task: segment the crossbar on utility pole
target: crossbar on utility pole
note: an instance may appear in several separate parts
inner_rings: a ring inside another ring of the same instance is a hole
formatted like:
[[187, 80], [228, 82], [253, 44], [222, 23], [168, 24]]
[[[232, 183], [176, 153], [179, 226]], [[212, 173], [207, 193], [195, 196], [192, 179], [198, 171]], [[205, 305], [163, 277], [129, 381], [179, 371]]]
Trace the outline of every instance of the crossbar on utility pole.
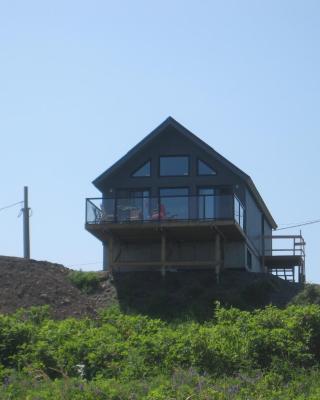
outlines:
[[23, 214], [23, 242], [24, 254], [24, 258], [29, 259], [30, 259], [30, 230], [29, 225], [30, 209], [28, 205], [28, 188], [26, 185], [24, 188], [24, 206], [22, 210]]

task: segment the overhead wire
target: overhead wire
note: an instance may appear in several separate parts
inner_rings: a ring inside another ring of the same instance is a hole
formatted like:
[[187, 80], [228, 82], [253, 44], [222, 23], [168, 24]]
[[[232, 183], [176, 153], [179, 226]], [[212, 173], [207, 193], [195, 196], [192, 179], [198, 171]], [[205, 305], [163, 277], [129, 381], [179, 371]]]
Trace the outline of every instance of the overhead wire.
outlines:
[[0, 211], [4, 211], [3, 210], [11, 208], [15, 206], [23, 203], [23, 201], [20, 201], [15, 203], [2, 207], [1, 209], [0, 207]]
[[318, 220], [311, 220], [297, 224], [283, 227], [281, 228], [277, 228], [276, 231], [289, 229], [292, 228], [300, 227], [308, 225], [320, 223], [320, 219], [316, 219]]
[[96, 262], [83, 263], [68, 265], [70, 267], [77, 267], [89, 265], [100, 264], [102, 263], [98, 261]]

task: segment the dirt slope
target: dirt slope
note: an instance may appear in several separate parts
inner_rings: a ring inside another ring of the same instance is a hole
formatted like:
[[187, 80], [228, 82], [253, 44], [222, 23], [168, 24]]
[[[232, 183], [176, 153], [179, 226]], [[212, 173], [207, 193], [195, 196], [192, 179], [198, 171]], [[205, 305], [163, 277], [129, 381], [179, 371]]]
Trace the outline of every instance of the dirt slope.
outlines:
[[250, 273], [242, 271], [224, 271], [221, 275], [221, 283], [217, 284], [213, 271], [191, 271], [169, 272], [163, 278], [159, 272], [135, 272], [115, 274], [111, 276], [106, 272], [96, 272], [99, 279], [99, 287], [90, 295], [84, 294], [69, 281], [68, 274], [72, 271], [61, 265], [44, 261], [26, 260], [19, 258], [0, 256], [0, 313], [10, 313], [22, 307], [38, 306], [47, 304], [51, 306], [53, 317], [58, 318], [64, 318], [68, 316], [80, 317], [85, 315], [96, 316], [99, 309], [107, 307], [114, 303], [118, 304], [122, 311], [132, 313], [139, 313], [166, 319], [179, 318], [186, 314], [200, 320], [205, 320], [212, 317], [215, 301], [220, 301], [222, 305], [233, 306], [247, 310], [264, 307], [270, 303], [282, 308], [291, 301], [301, 289], [300, 285], [289, 283], [270, 275]]
[[20, 258], [0, 256], [0, 313], [10, 313], [21, 307], [39, 306], [47, 304], [51, 306], [54, 317], [63, 318], [67, 316], [73, 316], [78, 317], [86, 314], [90, 315], [94, 315], [94, 307], [92, 301], [71, 284], [67, 278], [67, 276], [70, 270], [58, 264], [54, 264], [44, 261], [27, 260]]

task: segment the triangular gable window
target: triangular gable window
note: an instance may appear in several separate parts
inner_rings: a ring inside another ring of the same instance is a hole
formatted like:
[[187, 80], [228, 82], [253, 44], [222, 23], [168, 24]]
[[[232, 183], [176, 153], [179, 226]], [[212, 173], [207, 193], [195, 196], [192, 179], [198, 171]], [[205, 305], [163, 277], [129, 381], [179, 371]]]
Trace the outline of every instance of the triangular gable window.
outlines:
[[150, 161], [148, 161], [135, 171], [132, 175], [134, 177], [147, 177], [151, 176], [151, 165]]
[[216, 175], [216, 172], [213, 168], [203, 161], [202, 160], [198, 160], [198, 175]]

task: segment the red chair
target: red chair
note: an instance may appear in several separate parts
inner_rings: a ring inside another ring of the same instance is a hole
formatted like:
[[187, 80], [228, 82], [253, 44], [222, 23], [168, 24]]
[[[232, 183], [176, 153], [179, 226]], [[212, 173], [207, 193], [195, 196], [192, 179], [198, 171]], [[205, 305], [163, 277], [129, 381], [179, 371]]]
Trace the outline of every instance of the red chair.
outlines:
[[154, 209], [152, 215], [151, 219], [154, 220], [161, 220], [165, 219], [166, 215], [166, 213], [165, 208], [163, 204], [162, 205], [161, 203], [159, 211], [158, 209]]

